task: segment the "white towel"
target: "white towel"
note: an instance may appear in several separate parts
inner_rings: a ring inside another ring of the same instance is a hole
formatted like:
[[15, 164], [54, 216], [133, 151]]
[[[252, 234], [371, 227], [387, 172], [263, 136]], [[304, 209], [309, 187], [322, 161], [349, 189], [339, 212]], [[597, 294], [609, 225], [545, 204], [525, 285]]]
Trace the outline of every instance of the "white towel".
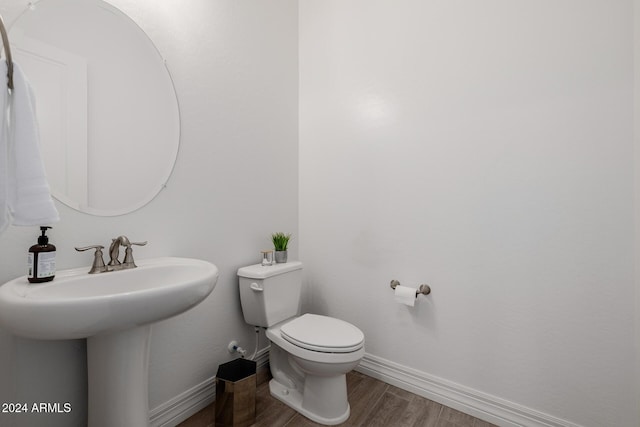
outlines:
[[44, 225], [59, 221], [59, 215], [51, 196], [40, 151], [40, 145], [39, 132], [35, 108], [35, 97], [32, 89], [19, 66], [14, 63], [13, 76], [14, 87], [11, 93], [9, 101], [9, 154], [8, 159], [9, 183], [9, 207], [13, 225], [28, 226]]
[[9, 145], [8, 136], [8, 104], [9, 96], [7, 84], [7, 66], [6, 61], [0, 60], [0, 233], [5, 230], [11, 221], [9, 206], [9, 199], [10, 195], [9, 190], [9, 174], [8, 149]]

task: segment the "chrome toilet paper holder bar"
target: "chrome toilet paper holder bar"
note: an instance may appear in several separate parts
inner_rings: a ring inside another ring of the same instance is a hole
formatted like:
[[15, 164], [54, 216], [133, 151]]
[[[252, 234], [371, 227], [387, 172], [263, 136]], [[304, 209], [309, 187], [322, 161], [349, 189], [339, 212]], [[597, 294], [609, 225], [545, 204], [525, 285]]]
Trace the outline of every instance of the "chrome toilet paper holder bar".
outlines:
[[[430, 294], [431, 290], [430, 286], [426, 284], [421, 284], [417, 290], [416, 291], [416, 298], [417, 298], [419, 294], [427, 295]], [[394, 279], [390, 283], [390, 287], [395, 290], [395, 289], [400, 283], [399, 281]]]

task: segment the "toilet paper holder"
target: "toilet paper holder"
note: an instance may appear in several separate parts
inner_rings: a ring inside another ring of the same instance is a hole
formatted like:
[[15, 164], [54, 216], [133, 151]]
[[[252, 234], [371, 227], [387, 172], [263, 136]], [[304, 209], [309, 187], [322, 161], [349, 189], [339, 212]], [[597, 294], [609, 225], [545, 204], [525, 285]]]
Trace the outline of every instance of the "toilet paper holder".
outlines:
[[[430, 286], [426, 284], [421, 284], [417, 290], [416, 291], [416, 299], [419, 294], [427, 295], [430, 294], [431, 290]], [[394, 279], [390, 283], [390, 287], [395, 290], [395, 289], [400, 283], [399, 281]]]

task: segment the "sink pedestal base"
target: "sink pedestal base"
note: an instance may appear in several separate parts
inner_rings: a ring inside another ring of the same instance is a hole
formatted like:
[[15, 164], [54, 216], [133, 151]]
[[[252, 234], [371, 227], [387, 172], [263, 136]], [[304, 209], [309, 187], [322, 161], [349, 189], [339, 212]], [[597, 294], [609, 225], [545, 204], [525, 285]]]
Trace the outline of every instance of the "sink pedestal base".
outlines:
[[126, 330], [97, 335], [87, 338], [88, 392], [88, 427], [144, 427], [149, 425], [148, 380], [148, 371], [151, 325]]

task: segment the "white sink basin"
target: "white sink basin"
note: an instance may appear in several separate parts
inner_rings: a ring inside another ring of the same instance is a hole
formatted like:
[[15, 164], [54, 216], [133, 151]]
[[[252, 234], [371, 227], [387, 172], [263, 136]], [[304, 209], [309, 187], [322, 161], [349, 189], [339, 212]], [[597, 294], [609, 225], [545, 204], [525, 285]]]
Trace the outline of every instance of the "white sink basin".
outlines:
[[58, 271], [53, 282], [30, 284], [25, 276], [9, 281], [0, 287], [0, 326], [13, 334], [29, 338], [52, 340], [87, 338], [87, 353], [89, 393], [89, 427], [141, 427], [149, 425], [148, 402], [148, 369], [150, 333], [152, 323], [183, 313], [203, 301], [215, 287], [218, 276], [218, 268], [209, 262], [192, 259], [167, 257], [138, 261], [138, 268], [88, 275], [88, 267]]
[[53, 281], [39, 284], [30, 284], [25, 276], [13, 280], [0, 287], [0, 326], [16, 335], [38, 339], [68, 339], [85, 338], [105, 332], [127, 329], [163, 320], [189, 310], [207, 297], [214, 288], [218, 277], [218, 270], [215, 265], [205, 261], [183, 258], [157, 258], [139, 261], [137, 268], [89, 275], [87, 267], [59, 271]]

